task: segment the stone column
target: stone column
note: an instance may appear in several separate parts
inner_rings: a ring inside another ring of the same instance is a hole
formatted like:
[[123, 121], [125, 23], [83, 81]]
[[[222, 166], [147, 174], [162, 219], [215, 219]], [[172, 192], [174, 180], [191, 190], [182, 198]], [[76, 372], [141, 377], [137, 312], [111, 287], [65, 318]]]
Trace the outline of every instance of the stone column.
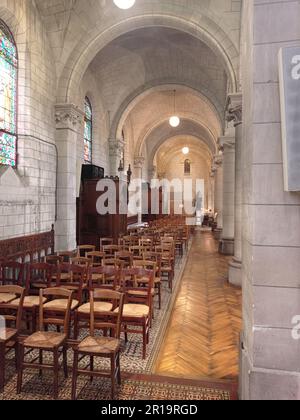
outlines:
[[235, 153], [235, 226], [234, 249], [234, 257], [229, 267], [229, 282], [236, 286], [242, 286], [242, 191], [242, 171], [243, 167], [242, 162], [242, 143], [243, 139], [242, 126], [242, 93], [229, 95], [228, 102], [227, 117], [228, 121], [233, 121], [236, 132]]
[[139, 180], [139, 199], [138, 218], [138, 223], [141, 224], [142, 224], [142, 185], [143, 171], [143, 167], [145, 162], [145, 158], [141, 156], [136, 156], [134, 159], [134, 167], [136, 171], [136, 175], [138, 180]]
[[215, 178], [215, 173], [213, 172], [211, 172], [209, 179], [209, 192], [208, 205], [208, 209], [212, 210], [212, 213], [214, 210], [214, 202]]
[[214, 232], [215, 239], [220, 240], [221, 238], [223, 227], [223, 153], [214, 158], [214, 162], [213, 165], [212, 170], [215, 174], [215, 211], [218, 215], [217, 220], [217, 227]]
[[220, 253], [227, 255], [234, 255], [235, 207], [235, 138], [232, 134], [219, 138], [220, 147], [223, 152], [223, 227], [222, 238], [220, 242]]
[[119, 170], [121, 160], [124, 158], [124, 149], [125, 145], [123, 140], [109, 139], [109, 145], [110, 165], [110, 175], [116, 177], [114, 176], [119, 176]]
[[84, 115], [81, 110], [71, 104], [57, 104], [55, 108], [56, 136], [56, 142], [58, 150], [58, 216], [55, 228], [56, 236], [56, 251], [66, 251], [73, 250], [77, 247], [76, 240], [76, 199], [77, 193], [76, 189], [77, 185], [77, 141], [78, 135], [81, 131], [81, 127], [83, 123]]

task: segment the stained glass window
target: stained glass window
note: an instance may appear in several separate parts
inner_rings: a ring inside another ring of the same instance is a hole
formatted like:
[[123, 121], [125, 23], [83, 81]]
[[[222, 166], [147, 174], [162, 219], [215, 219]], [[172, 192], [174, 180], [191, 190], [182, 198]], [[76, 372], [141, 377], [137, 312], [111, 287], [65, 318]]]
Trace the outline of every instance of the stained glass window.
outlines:
[[17, 131], [17, 112], [16, 108], [17, 98], [17, 70], [18, 66], [17, 51], [16, 45], [10, 32], [4, 23], [0, 19], [0, 165], [16, 166]]
[[92, 108], [91, 104], [88, 98], [86, 96], [85, 101], [85, 113], [84, 134], [84, 161], [87, 163], [92, 163], [92, 125], [93, 121]]

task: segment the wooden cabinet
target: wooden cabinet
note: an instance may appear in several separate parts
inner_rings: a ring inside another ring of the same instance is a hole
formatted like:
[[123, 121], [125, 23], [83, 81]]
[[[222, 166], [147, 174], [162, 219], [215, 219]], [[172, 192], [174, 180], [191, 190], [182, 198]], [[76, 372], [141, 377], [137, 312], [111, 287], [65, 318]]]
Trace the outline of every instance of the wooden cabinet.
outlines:
[[[127, 231], [127, 215], [119, 214], [119, 202], [120, 198], [119, 193], [119, 184], [121, 182], [117, 178], [112, 180], [114, 181], [117, 193], [116, 206], [117, 210], [116, 214], [99, 215], [97, 209], [97, 201], [105, 192], [97, 192], [97, 185], [100, 179], [87, 179], [82, 181], [81, 191], [80, 196], [77, 201], [77, 241], [79, 245], [88, 244], [95, 245], [99, 249], [100, 238], [111, 237], [117, 242], [120, 235], [126, 235]], [[123, 187], [128, 188], [125, 183]]]

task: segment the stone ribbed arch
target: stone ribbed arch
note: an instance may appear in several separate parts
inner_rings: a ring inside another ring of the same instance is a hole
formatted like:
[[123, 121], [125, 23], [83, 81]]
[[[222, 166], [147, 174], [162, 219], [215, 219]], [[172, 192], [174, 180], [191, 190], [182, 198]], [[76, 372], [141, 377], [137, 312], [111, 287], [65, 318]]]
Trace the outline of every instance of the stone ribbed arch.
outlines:
[[[148, 86], [146, 85], [142, 86], [130, 95], [121, 105], [118, 110], [112, 123], [110, 134], [110, 138], [121, 138], [123, 128], [124, 124], [131, 112], [138, 104], [140, 102], [148, 96], [156, 92], [163, 91], [181, 90], [183, 89], [188, 92], [192, 93], [198, 97], [208, 105], [219, 120], [220, 128], [223, 124], [224, 112], [223, 106], [210, 94], [210, 92], [201, 90], [201, 92], [193, 87], [181, 84], [169, 84], [160, 83], [160, 81], [154, 81]], [[142, 138], [136, 148], [141, 148], [144, 138]], [[137, 152], [141, 152], [137, 150]]]
[[168, 118], [163, 120], [150, 130], [148, 131], [147, 135], [143, 137], [142, 141], [136, 146], [136, 156], [140, 155], [142, 152], [143, 145], [146, 144], [148, 149], [149, 162], [153, 162], [155, 154], [161, 145], [167, 140], [171, 137], [182, 135], [192, 136], [194, 137], [201, 138], [213, 155], [217, 153], [217, 145], [216, 140], [213, 134], [209, 128], [202, 124], [197, 121], [193, 121], [189, 115], [187, 119], [183, 118], [179, 127], [175, 129], [171, 128], [169, 124]]
[[227, 34], [220, 28], [213, 21], [206, 17], [201, 20], [201, 25], [186, 19], [165, 14], [146, 14], [142, 15], [130, 17], [115, 24], [99, 33], [88, 33], [81, 39], [80, 43], [72, 52], [64, 67], [58, 84], [57, 99], [58, 102], [78, 102], [78, 88], [83, 76], [89, 65], [98, 53], [107, 45], [115, 39], [131, 31], [138, 29], [156, 26], [169, 28], [182, 31], [202, 41], [220, 58], [228, 77], [230, 87], [233, 92], [237, 92], [238, 56], [238, 52]]

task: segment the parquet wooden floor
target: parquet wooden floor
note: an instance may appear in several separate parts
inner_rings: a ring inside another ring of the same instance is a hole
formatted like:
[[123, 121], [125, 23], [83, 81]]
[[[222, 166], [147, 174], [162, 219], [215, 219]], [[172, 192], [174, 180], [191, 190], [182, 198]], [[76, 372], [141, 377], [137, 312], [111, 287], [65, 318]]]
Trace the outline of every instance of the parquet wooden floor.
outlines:
[[217, 244], [211, 233], [197, 232], [194, 239], [183, 277], [181, 287], [176, 301], [163, 345], [156, 364], [156, 374], [192, 378], [236, 379], [239, 371], [239, 338], [242, 321], [242, 313], [241, 309], [242, 293], [241, 289], [230, 286], [227, 280], [229, 258], [218, 254]]

